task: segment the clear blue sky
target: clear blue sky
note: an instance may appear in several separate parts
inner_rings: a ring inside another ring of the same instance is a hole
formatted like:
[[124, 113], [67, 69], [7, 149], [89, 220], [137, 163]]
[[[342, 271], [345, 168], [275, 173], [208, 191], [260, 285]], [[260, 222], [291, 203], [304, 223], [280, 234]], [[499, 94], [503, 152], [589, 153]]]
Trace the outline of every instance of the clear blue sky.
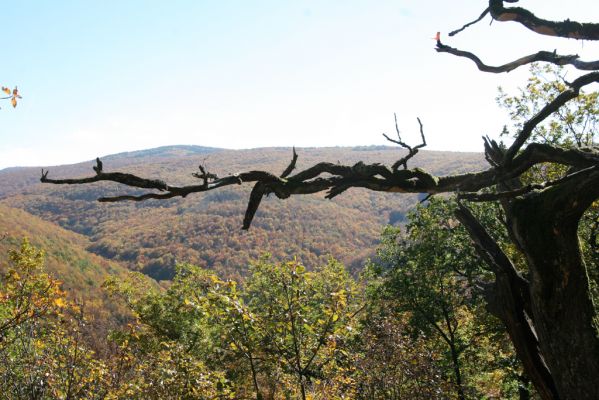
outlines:
[[[557, 50], [562, 53], [578, 53], [585, 59], [598, 58], [599, 43], [538, 37], [515, 23], [492, 23], [489, 18], [452, 39], [445, 34], [479, 15], [486, 5], [484, 0], [430, 1], [333, 1], [311, 1], [189, 0], [185, 1], [81, 0], [1, 1], [2, 19], [0, 85], [18, 86], [24, 98], [15, 110], [5, 101], [0, 112], [0, 168], [18, 165], [50, 165], [76, 162], [112, 153], [172, 144], [192, 144], [232, 148], [271, 146], [323, 146], [385, 144], [381, 132], [393, 133], [393, 112], [397, 112], [401, 130], [407, 140], [418, 141], [417, 115], [423, 120], [430, 149], [481, 151], [481, 134], [496, 135], [506, 121], [506, 113], [495, 106], [496, 87], [501, 84], [511, 89], [525, 81], [526, 70], [499, 75], [482, 74], [470, 61], [435, 52], [433, 36], [439, 30], [446, 44], [475, 52], [489, 63], [502, 63], [538, 50]], [[547, 18], [599, 21], [599, 2], [595, 0], [570, 2], [521, 0], [522, 5]]]

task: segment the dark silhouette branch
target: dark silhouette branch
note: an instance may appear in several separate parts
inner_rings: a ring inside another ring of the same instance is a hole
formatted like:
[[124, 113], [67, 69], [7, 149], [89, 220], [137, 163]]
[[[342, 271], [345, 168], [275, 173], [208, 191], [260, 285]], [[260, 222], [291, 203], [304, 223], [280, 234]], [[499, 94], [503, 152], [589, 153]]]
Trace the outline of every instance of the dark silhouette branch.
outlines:
[[590, 71], [599, 69], [599, 60], [591, 61], [584, 61], [580, 60], [578, 55], [560, 55], [555, 52], [544, 51], [540, 51], [536, 53], [525, 56], [511, 62], [498, 66], [490, 66], [481, 61], [479, 57], [470, 52], [457, 49], [444, 44], [438, 41], [436, 47], [436, 51], [442, 53], [448, 53], [460, 57], [464, 57], [472, 60], [480, 71], [492, 73], [507, 73], [519, 67], [535, 62], [546, 62], [561, 66], [566, 65], [571, 65], [580, 70], [588, 70]]
[[541, 183], [527, 185], [514, 190], [492, 193], [462, 193], [458, 194], [458, 198], [475, 202], [484, 202], [508, 199], [527, 194], [535, 190], [543, 190], [547, 188], [567, 182], [568, 180], [576, 178], [578, 175], [585, 174], [594, 170], [599, 170], [599, 165], [595, 165], [590, 167], [568, 174], [558, 179]]
[[453, 36], [459, 33], [482, 20], [489, 12], [489, 8], [486, 8], [480, 15], [478, 18], [464, 25], [460, 28], [450, 32], [447, 36]]
[[394, 163], [391, 170], [396, 171], [399, 167], [399, 166], [403, 165], [404, 169], [407, 169], [407, 161], [417, 154], [419, 149], [426, 146], [426, 141], [421, 120], [417, 118], [419, 124], [422, 141], [418, 146], [412, 147], [402, 141], [399, 130], [397, 122], [397, 117], [394, 113], [395, 127], [398, 138], [398, 140], [392, 139], [384, 133], [382, 134], [387, 140], [400, 146], [408, 150], [408, 154], [404, 157]]
[[489, 10], [493, 19], [503, 22], [506, 21], [513, 21], [518, 23], [538, 34], [565, 38], [589, 40], [599, 40], [599, 24], [595, 23], [581, 23], [567, 19], [564, 21], [552, 21], [543, 19], [538, 17], [528, 10], [520, 7], [504, 7], [502, 0], [489, 0]]
[[[151, 199], [166, 199], [214, 190], [226, 186], [252, 182], [255, 183], [244, 219], [243, 228], [248, 229], [263, 196], [272, 193], [282, 200], [292, 195], [311, 194], [326, 191], [326, 198], [330, 199], [351, 188], [360, 187], [376, 191], [389, 192], [420, 193], [475, 192], [521, 175], [534, 165], [545, 162], [553, 162], [581, 169], [596, 166], [599, 162], [599, 153], [593, 149], [564, 149], [545, 144], [531, 144], [511, 161], [509, 168], [503, 166], [495, 167], [479, 172], [445, 176], [435, 176], [419, 168], [409, 169], [392, 169], [380, 164], [367, 164], [359, 162], [351, 166], [328, 163], [320, 163], [285, 178], [280, 177], [265, 171], [250, 171], [205, 181], [201, 185], [178, 186], [169, 185], [162, 180], [142, 178], [131, 174], [116, 172], [109, 173], [95, 168], [96, 174], [90, 177], [75, 179], [52, 179], [48, 177], [48, 171], [42, 170], [41, 182], [56, 184], [84, 184], [103, 181], [110, 181], [136, 188], [151, 189], [160, 191], [136, 195], [127, 195], [99, 198], [100, 202], [139, 201]], [[294, 156], [290, 166], [295, 166], [297, 155], [294, 150]], [[411, 149], [416, 152], [417, 147]]]
[[203, 186], [206, 187], [208, 186], [209, 182], [218, 179], [218, 175], [211, 173], [209, 173], [203, 165], [199, 165], [198, 168], [200, 171], [200, 173], [192, 173], [192, 176], [203, 180]]
[[298, 154], [296, 152], [295, 147], [293, 147], [293, 154], [292, 159], [290, 163], [281, 175], [280, 178], [285, 178], [291, 174], [296, 167], [296, 163], [298, 158]]

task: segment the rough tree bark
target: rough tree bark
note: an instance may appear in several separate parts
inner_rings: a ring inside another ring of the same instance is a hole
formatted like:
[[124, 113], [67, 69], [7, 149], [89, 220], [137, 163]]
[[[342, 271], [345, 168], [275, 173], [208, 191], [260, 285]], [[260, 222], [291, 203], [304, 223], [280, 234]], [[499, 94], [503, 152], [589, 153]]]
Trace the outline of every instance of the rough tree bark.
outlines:
[[[105, 172], [98, 158], [94, 176], [76, 179], [50, 179], [47, 171], [42, 170], [41, 182], [57, 184], [84, 184], [102, 181], [113, 181], [135, 188], [151, 190], [143, 194], [99, 198], [103, 202], [131, 200], [166, 199], [248, 182], [254, 183], [243, 223], [243, 229], [248, 229], [264, 195], [273, 194], [282, 199], [295, 195], [327, 191], [326, 197], [330, 199], [351, 188], [360, 187], [376, 191], [438, 194], [455, 192], [462, 203], [466, 201], [500, 201], [504, 209], [511, 238], [526, 258], [530, 275], [526, 278], [522, 276], [464, 204], [457, 211], [458, 218], [467, 228], [479, 253], [495, 274], [495, 282], [485, 288], [489, 310], [503, 321], [526, 372], [543, 399], [599, 399], [599, 340], [586, 266], [581, 254], [577, 231], [582, 214], [599, 196], [599, 147], [566, 149], [545, 144], [532, 143], [525, 146], [535, 127], [579, 93], [580, 89], [599, 80], [599, 71], [592, 71], [568, 83], [568, 88], [543, 108], [525, 124], [513, 144], [505, 150], [493, 141], [485, 139], [485, 155], [491, 167], [483, 172], [437, 177], [417, 168], [409, 170], [408, 162], [425, 144], [423, 127], [419, 120], [423, 143], [413, 148], [402, 141], [398, 131], [398, 140], [387, 138], [407, 150], [407, 155], [390, 166], [359, 163], [349, 166], [323, 162], [292, 175], [298, 157], [295, 151], [288, 167], [279, 175], [264, 171], [249, 171], [220, 178], [201, 167], [195, 175], [202, 182], [188, 186], [172, 186], [158, 179], [148, 179], [121, 172]], [[503, 7], [505, 1], [489, 0], [488, 6], [476, 20], [451, 33], [455, 35], [489, 15], [496, 21], [511, 21], [519, 23], [537, 34], [599, 41], [599, 24], [589, 23], [547, 21], [520, 7]], [[480, 70], [494, 73], [507, 72], [526, 64], [539, 61], [571, 66], [580, 70], [598, 70], [599, 61], [581, 61], [577, 55], [562, 56], [552, 52], [542, 51], [499, 66], [488, 66], [472, 53], [452, 48], [438, 40], [436, 50], [472, 60]], [[535, 165], [549, 162], [571, 167], [568, 174], [556, 180], [528, 186], [518, 184], [520, 176]]]

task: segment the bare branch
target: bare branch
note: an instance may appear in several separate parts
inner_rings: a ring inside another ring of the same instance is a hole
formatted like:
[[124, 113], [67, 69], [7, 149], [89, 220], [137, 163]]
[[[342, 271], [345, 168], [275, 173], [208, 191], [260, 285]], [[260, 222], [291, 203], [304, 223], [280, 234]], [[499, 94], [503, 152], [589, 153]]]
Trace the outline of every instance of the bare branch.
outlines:
[[[160, 180], [142, 178], [134, 175], [117, 172], [113, 173], [100, 172], [91, 177], [75, 179], [49, 179], [47, 171], [42, 170], [41, 182], [56, 184], [81, 184], [104, 181], [112, 181], [136, 188], [158, 190], [162, 193], [151, 192], [139, 195], [128, 195], [99, 198], [100, 202], [139, 201], [151, 199], [166, 199], [213, 190], [226, 186], [255, 182], [243, 223], [244, 230], [249, 227], [263, 196], [272, 192], [281, 200], [293, 195], [310, 194], [326, 191], [326, 198], [332, 198], [351, 188], [359, 187], [383, 192], [426, 193], [432, 194], [457, 191], [466, 192], [474, 192], [518, 176], [536, 164], [546, 162], [553, 162], [580, 168], [587, 168], [599, 164], [599, 152], [595, 149], [563, 149], [545, 144], [532, 144], [514, 158], [508, 169], [504, 166], [494, 167], [482, 172], [437, 177], [418, 168], [393, 170], [381, 164], [365, 164], [361, 162], [348, 166], [329, 163], [320, 163], [285, 179], [265, 171], [250, 171], [223, 177], [199, 185], [179, 186], [169, 185]], [[411, 150], [416, 151], [419, 147], [415, 147]]]
[[578, 176], [579, 175], [588, 173], [594, 170], [599, 170], [599, 165], [595, 165], [590, 167], [568, 174], [558, 179], [537, 184], [530, 184], [514, 190], [495, 193], [460, 193], [458, 196], [459, 199], [463, 199], [475, 202], [482, 202], [513, 198], [519, 196], [524, 195], [535, 190], [542, 190], [565, 182]]
[[422, 143], [414, 147], [409, 146], [409, 145], [402, 141], [398, 127], [396, 114], [394, 112], [395, 123], [395, 127], [398, 138], [398, 140], [392, 139], [384, 133], [382, 134], [387, 140], [391, 142], [399, 145], [404, 148], [408, 149], [408, 154], [404, 157], [394, 163], [391, 170], [396, 171], [402, 164], [404, 167], [404, 169], [407, 169], [407, 161], [417, 154], [419, 149], [426, 146], [426, 142], [423, 130], [423, 126], [420, 119], [417, 118], [420, 128]]
[[102, 174], [103, 164], [99, 158], [98, 156], [96, 159], [96, 166], [93, 167], [94, 171], [96, 171], [97, 174]]
[[542, 19], [536, 16], [531, 12], [526, 9], [519, 7], [513, 7], [505, 8], [503, 5], [504, 1], [500, 0], [489, 0], [489, 9], [492, 17], [498, 21], [513, 21], [519, 23], [538, 34], [559, 37], [589, 40], [599, 40], [599, 24], [595, 23], [581, 23], [567, 19], [559, 22]]
[[489, 8], [486, 8], [480, 15], [477, 19], [464, 25], [460, 28], [451, 32], [447, 35], [452, 36], [453, 36], [459, 33], [469, 27], [475, 24], [484, 18], [489, 12]]
[[254, 216], [260, 204], [263, 197], [267, 192], [266, 187], [263, 183], [257, 182], [251, 192], [244, 218], [243, 223], [242, 230], [248, 230], [250, 226]]
[[292, 159], [290, 163], [281, 175], [280, 178], [285, 178], [290, 175], [293, 170], [295, 169], [298, 156], [296, 152], [295, 147], [293, 147], [293, 154]]
[[542, 51], [522, 57], [518, 59], [500, 66], [489, 66], [482, 61], [473, 53], [457, 49], [444, 44], [438, 41], [436, 47], [437, 52], [453, 54], [453, 55], [470, 59], [475, 63], [480, 71], [492, 73], [500, 73], [509, 72], [521, 66], [536, 62], [546, 62], [561, 66], [566, 65], [571, 65], [580, 70], [595, 70], [599, 69], [599, 60], [593, 61], [584, 61], [580, 60], [578, 55], [558, 55], [556, 52]]
[[434, 193], [431, 193], [427, 194], [423, 199], [418, 202], [421, 204], [422, 204], [431, 199], [434, 195]]
[[198, 168], [200, 171], [200, 173], [192, 173], [192, 176], [203, 180], [203, 186], [206, 187], [208, 186], [209, 182], [218, 179], [218, 175], [211, 173], [209, 173], [203, 165], [199, 165]]
[[96, 175], [88, 178], [55, 180], [47, 177], [49, 171], [44, 171], [42, 168], [42, 175], [41, 182], [45, 183], [66, 184], [81, 184], [102, 181], [111, 181], [121, 183], [128, 186], [149, 189], [156, 189], [162, 191], [166, 191], [177, 188], [171, 188], [164, 182], [165, 181], [141, 178], [131, 174], [116, 172], [112, 173], [96, 172]]
[[483, 137], [484, 145], [484, 150], [485, 158], [491, 166], [498, 167], [502, 164], [504, 158], [505, 152], [505, 146], [500, 142], [499, 144], [494, 140], [487, 136]]

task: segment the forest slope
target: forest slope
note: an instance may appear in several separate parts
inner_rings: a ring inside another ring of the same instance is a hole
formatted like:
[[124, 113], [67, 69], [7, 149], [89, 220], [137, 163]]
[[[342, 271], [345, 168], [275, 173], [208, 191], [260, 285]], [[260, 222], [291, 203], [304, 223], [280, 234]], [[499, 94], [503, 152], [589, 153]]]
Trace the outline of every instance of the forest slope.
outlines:
[[[353, 189], [330, 201], [316, 195], [285, 200], [265, 199], [249, 231], [242, 231], [240, 227], [251, 187], [244, 185], [166, 201], [152, 200], [140, 203], [99, 203], [95, 201], [99, 196], [129, 193], [128, 189], [109, 182], [70, 187], [39, 184], [40, 168], [14, 168], [0, 171], [0, 203], [21, 209], [88, 237], [91, 243], [86, 248], [97, 254], [124, 262], [131, 269], [141, 270], [158, 279], [170, 279], [176, 261], [186, 261], [217, 270], [231, 277], [244, 274], [243, 266], [264, 252], [271, 252], [276, 260], [296, 256], [307, 265], [314, 265], [330, 255], [356, 269], [374, 250], [383, 224], [401, 222], [405, 214], [417, 201], [417, 196], [379, 193]], [[266, 148], [243, 150], [227, 150], [193, 146], [172, 146], [104, 157], [104, 170], [128, 172], [164, 180], [170, 184], [190, 184], [198, 181], [191, 176], [201, 162], [212, 172], [220, 175], [253, 169], [262, 169], [278, 173], [282, 172], [291, 158], [291, 148]], [[299, 148], [298, 169], [322, 161], [352, 163], [360, 161], [392, 164], [403, 152], [390, 146], [343, 148]], [[435, 174], [446, 174], [483, 169], [484, 163], [483, 154], [422, 151], [414, 160], [412, 167], [424, 167]], [[90, 176], [92, 161], [78, 164], [50, 167], [50, 177]]]
[[97, 344], [105, 342], [101, 337], [107, 333], [109, 328], [114, 326], [128, 314], [123, 305], [119, 305], [110, 298], [101, 287], [104, 281], [110, 276], [125, 276], [128, 270], [117, 262], [107, 260], [86, 250], [90, 245], [90, 241], [82, 235], [64, 229], [50, 222], [45, 221], [22, 210], [13, 208], [0, 204], [0, 264], [0, 272], [4, 272], [8, 259], [8, 251], [18, 249], [23, 239], [27, 237], [31, 244], [45, 252], [45, 268], [50, 274], [62, 282], [61, 286], [68, 296], [82, 306], [88, 318], [95, 320], [94, 327], [88, 334], [98, 339], [89, 338], [91, 343]]

